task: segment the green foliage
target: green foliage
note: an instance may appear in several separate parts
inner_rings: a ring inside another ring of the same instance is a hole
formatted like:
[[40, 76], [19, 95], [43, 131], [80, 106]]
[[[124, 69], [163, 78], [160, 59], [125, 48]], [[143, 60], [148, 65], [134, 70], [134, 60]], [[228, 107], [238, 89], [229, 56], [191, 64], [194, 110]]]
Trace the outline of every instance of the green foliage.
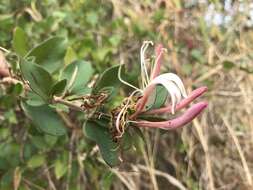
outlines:
[[48, 134], [53, 135], [60, 136], [66, 134], [66, 128], [63, 122], [60, 117], [57, 113], [56, 110], [51, 107], [47, 105], [35, 106], [31, 106], [24, 102], [22, 102], [22, 108], [25, 112], [26, 114], [40, 130]]
[[59, 179], [64, 176], [65, 173], [66, 175], [67, 169], [67, 162], [65, 162], [59, 159], [58, 158], [55, 162], [54, 168], [54, 172], [57, 179]]
[[29, 82], [29, 85], [33, 91], [46, 101], [50, 99], [51, 94], [51, 90], [54, 82], [52, 77], [49, 72], [47, 72], [44, 68], [39, 65], [35, 64], [32, 60], [23, 59], [20, 64], [21, 71], [24, 78], [26, 80]]
[[93, 73], [93, 69], [90, 63], [85, 61], [74, 61], [66, 66], [64, 69], [60, 78], [63, 79], [67, 79], [68, 82], [66, 87], [70, 94], [71, 93], [78, 93], [80, 96], [80, 92], [87, 89], [87, 84], [91, 78]]
[[89, 121], [88, 121], [84, 124], [83, 129], [83, 130], [86, 136], [97, 143], [99, 147], [101, 154], [106, 163], [112, 167], [118, 165], [119, 162], [117, 144], [113, 142], [111, 135], [110, 135], [108, 126], [99, 125], [97, 122]]
[[154, 109], [159, 108], [164, 105], [168, 97], [168, 92], [165, 88], [165, 87], [158, 85], [160, 86], [156, 86], [154, 91], [149, 98], [150, 99], [147, 105], [146, 106], [146, 110]]
[[13, 48], [18, 55], [21, 56], [25, 56], [28, 51], [29, 47], [28, 46], [28, 40], [26, 35], [24, 31], [19, 27], [17, 27], [16, 29], [15, 27], [13, 38]]
[[62, 79], [64, 80], [61, 80], [55, 84], [53, 86], [50, 93], [52, 95], [58, 95], [58, 96], [62, 94], [65, 90], [67, 83], [67, 79]]
[[27, 166], [32, 169], [37, 168], [43, 165], [44, 164], [45, 164], [46, 159], [44, 155], [35, 155], [27, 162]]
[[35, 47], [31, 50], [29, 52], [26, 56], [27, 57], [35, 57], [35, 62], [40, 65], [50, 73], [52, 73], [59, 69], [63, 63], [63, 58], [66, 52], [67, 42], [66, 38], [60, 37], [53, 37], [49, 39], [48, 39]]
[[121, 83], [118, 78], [118, 72], [120, 65], [116, 65], [116, 66], [111, 67], [107, 69], [102, 73], [95, 86], [93, 90], [95, 94], [96, 93], [100, 91], [98, 90], [100, 90], [106, 87], [115, 87], [113, 88], [117, 89]]
[[235, 65], [233, 62], [229, 61], [224, 61], [223, 64], [224, 69], [228, 70], [232, 69]]
[[118, 65], [114, 66], [113, 66], [107, 69], [102, 73], [100, 77], [97, 81], [92, 91], [93, 94], [97, 94], [100, 92], [105, 92], [109, 95], [108, 99], [110, 100], [114, 98], [117, 94], [119, 90], [121, 83], [119, 80], [118, 75], [118, 71], [120, 66]]

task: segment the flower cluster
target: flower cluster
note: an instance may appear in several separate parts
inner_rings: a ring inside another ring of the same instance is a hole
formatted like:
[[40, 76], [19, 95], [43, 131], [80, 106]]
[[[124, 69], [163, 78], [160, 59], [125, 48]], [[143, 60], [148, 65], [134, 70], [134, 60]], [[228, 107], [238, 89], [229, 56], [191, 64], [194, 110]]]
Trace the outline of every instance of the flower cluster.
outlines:
[[[119, 80], [123, 83], [135, 89], [129, 97], [124, 102], [116, 116], [115, 122], [115, 126], [118, 133], [118, 137], [122, 136], [124, 132], [124, 127], [127, 123], [131, 123], [138, 127], [160, 128], [168, 130], [169, 129], [173, 129], [181, 127], [190, 122], [197, 116], [207, 107], [208, 103], [204, 101], [194, 104], [181, 115], [172, 119], [165, 121], [160, 121], [152, 122], [154, 121], [141, 120], [138, 116], [142, 115], [165, 114], [171, 113], [174, 114], [179, 110], [187, 106], [197, 98], [207, 91], [207, 87], [202, 87], [198, 88], [187, 95], [184, 85], [182, 81], [176, 74], [172, 73], [168, 73], [160, 74], [162, 57], [163, 53], [166, 51], [160, 43], [156, 48], [156, 54], [155, 61], [153, 65], [148, 67], [145, 57], [145, 53], [149, 45], [153, 45], [152, 41], [145, 41], [141, 48], [140, 54], [141, 62], [140, 61], [141, 69], [141, 82], [142, 87], [141, 89], [134, 86], [125, 81], [121, 77], [121, 66], [119, 72]], [[156, 109], [150, 110], [145, 110], [145, 106], [147, 103], [156, 86], [157, 85], [163, 85], [168, 92], [170, 96], [171, 102], [164, 107]], [[134, 113], [129, 114], [129, 110], [133, 110]]]

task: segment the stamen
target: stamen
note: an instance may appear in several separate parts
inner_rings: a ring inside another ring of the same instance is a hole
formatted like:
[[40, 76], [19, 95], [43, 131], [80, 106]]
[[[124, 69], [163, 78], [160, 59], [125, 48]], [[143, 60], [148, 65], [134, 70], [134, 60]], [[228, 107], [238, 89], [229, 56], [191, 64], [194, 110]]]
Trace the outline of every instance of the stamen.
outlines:
[[131, 95], [127, 98], [127, 102], [126, 103], [119, 113], [116, 119], [116, 121], [115, 125], [116, 129], [119, 134], [119, 135], [114, 138], [121, 138], [123, 136], [124, 132], [124, 127], [126, 123], [126, 121], [123, 121], [123, 123], [122, 132], [120, 129], [120, 121], [123, 116], [124, 119], [124, 117], [127, 113], [127, 109], [128, 109], [130, 105], [129, 105], [131, 100], [135, 93], [136, 93], [140, 90], [136, 90], [132, 92]]
[[147, 86], [150, 80], [148, 75], [145, 59], [145, 53], [147, 49], [150, 44], [153, 45], [153, 42], [151, 41], [144, 41], [140, 51], [141, 66], [141, 70], [142, 84], [143, 90], [145, 87], [146, 86]]

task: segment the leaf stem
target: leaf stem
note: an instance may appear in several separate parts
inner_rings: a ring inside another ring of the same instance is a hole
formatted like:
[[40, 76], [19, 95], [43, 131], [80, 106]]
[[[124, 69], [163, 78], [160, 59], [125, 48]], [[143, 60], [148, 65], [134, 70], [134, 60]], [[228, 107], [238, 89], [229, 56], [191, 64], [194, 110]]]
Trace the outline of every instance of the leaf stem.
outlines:
[[67, 106], [72, 109], [74, 110], [83, 112], [84, 111], [82, 107], [68, 101], [63, 99], [60, 97], [54, 96], [53, 98], [53, 102], [56, 103], [60, 103]]

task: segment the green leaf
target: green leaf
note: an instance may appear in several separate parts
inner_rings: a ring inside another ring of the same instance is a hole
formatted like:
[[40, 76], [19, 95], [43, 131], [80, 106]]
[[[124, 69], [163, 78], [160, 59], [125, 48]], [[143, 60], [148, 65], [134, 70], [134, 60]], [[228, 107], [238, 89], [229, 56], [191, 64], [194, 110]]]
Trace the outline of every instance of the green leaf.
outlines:
[[62, 120], [55, 110], [47, 105], [35, 106], [31, 106], [27, 104], [24, 102], [21, 103], [22, 108], [27, 116], [30, 118], [35, 125], [37, 127], [42, 131], [46, 133], [51, 135], [60, 136], [66, 134], [66, 129], [64, 124]]
[[26, 57], [30, 57], [32, 56], [36, 58], [35, 62], [40, 65], [50, 73], [52, 73], [56, 71], [56, 70], [60, 68], [61, 64], [63, 64], [64, 60], [65, 52], [66, 54], [67, 41], [65, 38], [59, 37], [55, 37], [48, 39], [37, 46], [30, 51], [26, 56]]
[[112, 186], [115, 179], [115, 174], [113, 172], [109, 171], [107, 172], [106, 172], [102, 175], [101, 184], [101, 190], [108, 190], [112, 189]]
[[27, 96], [26, 96], [28, 100], [25, 102], [31, 106], [37, 106], [44, 105], [45, 103], [45, 101], [37, 94], [32, 91], [28, 91], [27, 94]]
[[10, 88], [9, 92], [7, 93], [14, 95], [12, 96], [17, 96], [21, 94], [23, 90], [23, 87], [21, 83], [15, 83], [17, 84], [13, 84]]
[[67, 163], [65, 163], [59, 159], [57, 160], [56, 161], [54, 167], [54, 171], [55, 175], [58, 180], [67, 172]]
[[130, 133], [127, 131], [126, 130], [121, 140], [121, 146], [124, 151], [125, 151], [129, 150], [132, 146], [133, 144]]
[[67, 80], [65, 79], [59, 81], [52, 87], [51, 91], [51, 95], [61, 95], [64, 91], [67, 84]]
[[54, 83], [52, 78], [50, 74], [44, 69], [39, 65], [33, 63], [31, 60], [23, 59], [20, 64], [21, 72], [25, 80], [29, 81], [29, 85], [34, 92], [39, 95], [45, 100], [47, 100], [50, 98], [50, 94], [53, 83]]
[[[106, 87], [113, 87], [115, 88], [113, 89], [118, 89], [121, 83], [118, 78], [118, 72], [120, 65], [116, 65], [109, 68], [104, 71], [96, 83], [94, 89], [93, 88], [93, 93], [97, 93], [102, 89]], [[116, 94], [116, 90], [115, 91]]]
[[58, 139], [58, 137], [56, 136], [54, 136], [46, 134], [45, 133], [44, 138], [46, 143], [48, 147], [49, 148], [53, 148], [56, 143]]
[[223, 64], [223, 68], [227, 70], [228, 70], [232, 69], [235, 65], [233, 62], [229, 61], [224, 61]]
[[144, 149], [144, 145], [146, 144], [146, 141], [144, 136], [141, 130], [142, 129], [140, 129], [137, 127], [130, 127], [129, 130], [130, 136], [131, 134], [131, 139], [132, 143], [135, 148], [137, 152], [141, 153]]
[[9, 169], [6, 173], [2, 173], [1, 177], [0, 188], [1, 189], [10, 190], [13, 185], [13, 177], [14, 173], [13, 169]]
[[75, 92], [80, 91], [81, 88], [82, 90], [89, 81], [92, 76], [93, 72], [93, 69], [90, 63], [85, 61], [79, 60], [77, 61], [75, 61], [65, 67], [62, 74], [61, 79], [67, 79], [68, 81], [67, 87], [70, 92]]
[[25, 55], [28, 51], [27, 37], [24, 31], [20, 27], [16, 27], [18, 28], [15, 28], [13, 38], [13, 45], [12, 43], [13, 48], [18, 55], [21, 56], [25, 56]]
[[11, 109], [12, 110], [6, 111], [5, 111], [3, 115], [6, 120], [9, 120], [7, 121], [11, 124], [17, 124], [18, 123], [15, 112]]
[[45, 155], [34, 155], [33, 157], [32, 155], [32, 159], [31, 157], [27, 164], [28, 167], [32, 169], [37, 168], [41, 166], [45, 163], [46, 160]]
[[109, 38], [109, 42], [114, 46], [118, 46], [121, 40], [122, 36], [120, 35], [114, 34], [116, 35], [114, 35]]
[[163, 86], [158, 85], [157, 87], [156, 85], [156, 93], [155, 100], [151, 108], [151, 109], [155, 109], [159, 108], [164, 105], [166, 101], [168, 96], [168, 92], [166, 88]]
[[205, 58], [203, 54], [200, 50], [196, 49], [193, 49], [191, 52], [191, 54], [192, 58], [196, 60], [198, 62], [202, 64], [205, 63]]
[[94, 12], [89, 12], [88, 14], [87, 12], [86, 18], [87, 22], [92, 25], [94, 26], [98, 23], [98, 19], [99, 19], [97, 14]]
[[119, 161], [118, 157], [117, 144], [114, 142], [113, 141], [111, 135], [106, 127], [99, 125], [96, 123], [92, 121], [88, 121], [84, 124], [83, 128], [85, 135], [89, 138], [97, 143], [99, 147], [100, 151], [101, 154], [106, 163], [112, 167], [118, 165]]
[[150, 99], [146, 106], [146, 110], [155, 109], [160, 108], [165, 103], [167, 99], [168, 93], [165, 87], [161, 86], [162, 85], [157, 85], [154, 91], [149, 98]]
[[77, 89], [74, 91], [74, 95], [77, 96], [82, 96], [88, 94], [90, 94], [92, 90], [92, 89], [88, 87], [84, 87], [82, 88]]
[[64, 58], [64, 65], [67, 65], [71, 63], [76, 60], [78, 56], [77, 55], [75, 51], [74, 51], [72, 47], [68, 47], [66, 53], [66, 54]]
[[48, 149], [48, 146], [43, 137], [44, 136], [33, 135], [35, 136], [31, 136], [30, 139], [32, 145], [38, 149], [44, 151]]

